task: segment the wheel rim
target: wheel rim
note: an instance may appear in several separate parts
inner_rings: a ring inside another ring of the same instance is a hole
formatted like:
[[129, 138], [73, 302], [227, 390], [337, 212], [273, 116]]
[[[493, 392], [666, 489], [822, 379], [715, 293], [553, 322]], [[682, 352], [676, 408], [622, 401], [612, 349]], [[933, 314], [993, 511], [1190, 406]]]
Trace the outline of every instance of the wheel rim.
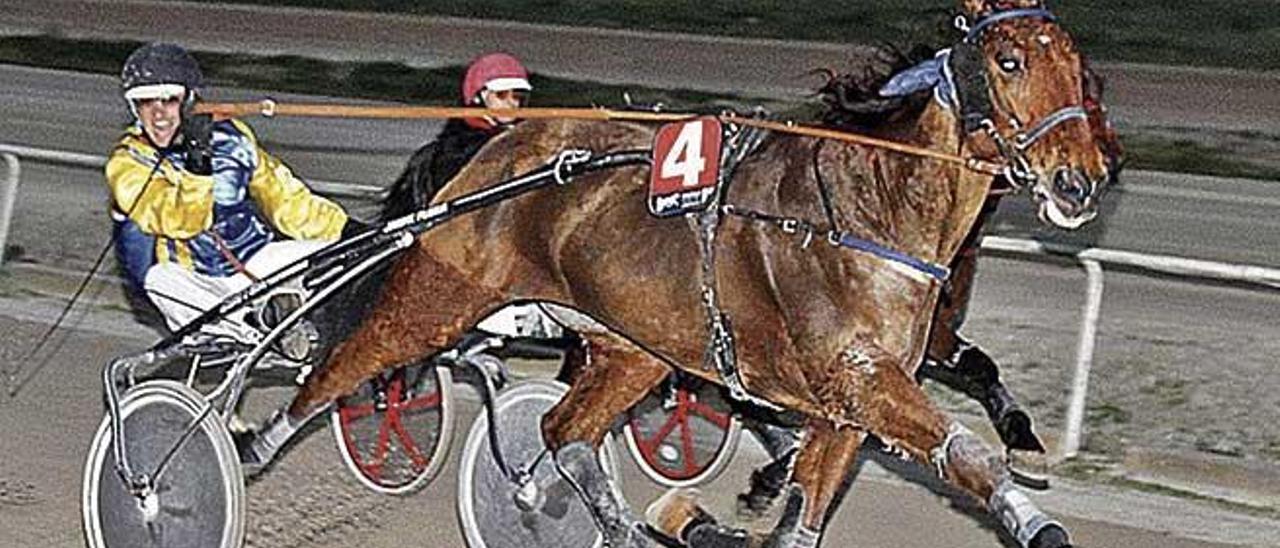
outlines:
[[653, 393], [629, 411], [624, 433], [629, 451], [642, 471], [655, 482], [668, 487], [688, 487], [711, 481], [726, 467], [736, 450], [741, 424], [715, 385], [691, 381], [678, 383], [674, 390], [673, 405], [668, 409], [664, 404], [661, 394]]
[[[513, 469], [537, 463], [531, 470], [533, 481], [543, 494], [532, 509], [521, 511], [513, 500], [514, 487], [502, 474], [494, 460], [489, 446], [488, 419], [482, 411], [474, 420], [465, 444], [459, 470], [457, 505], [466, 544], [472, 548], [544, 548], [566, 546], [602, 546], [603, 539], [589, 511], [569, 482], [560, 476], [550, 455], [541, 441], [541, 417], [567, 393], [567, 386], [554, 381], [535, 379], [520, 382], [501, 392], [495, 400], [494, 405], [500, 427], [499, 434], [505, 458]], [[600, 447], [601, 466], [611, 477], [618, 478], [612, 436], [606, 436]]]
[[339, 450], [347, 467], [363, 485], [375, 491], [390, 494], [405, 494], [419, 489], [432, 479], [442, 466], [452, 435], [452, 380], [448, 369], [423, 363], [398, 369], [360, 387], [355, 394], [340, 399], [331, 414], [331, 424]]
[[[154, 494], [142, 501], [129, 493], [116, 473], [110, 418], [105, 418], [94, 438], [85, 467], [82, 500], [84, 527], [87, 542], [90, 547], [203, 546], [231, 548], [240, 546], [244, 536], [243, 481], [234, 445], [218, 413], [205, 415], [194, 431], [175, 451], [155, 484]], [[208, 405], [200, 394], [181, 384], [171, 381], [151, 381], [130, 389], [119, 402], [130, 462], [136, 473], [151, 471]]]

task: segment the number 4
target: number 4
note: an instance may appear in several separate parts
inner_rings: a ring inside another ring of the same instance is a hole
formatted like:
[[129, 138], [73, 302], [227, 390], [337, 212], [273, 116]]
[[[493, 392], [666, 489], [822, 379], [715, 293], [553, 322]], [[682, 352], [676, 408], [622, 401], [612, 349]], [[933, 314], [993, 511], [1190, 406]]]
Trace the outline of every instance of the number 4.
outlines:
[[700, 175], [706, 168], [707, 161], [702, 152], [702, 143], [703, 121], [699, 120], [684, 124], [672, 146], [670, 151], [663, 160], [660, 170], [660, 177], [665, 178], [680, 176], [684, 187], [693, 187], [698, 185]]

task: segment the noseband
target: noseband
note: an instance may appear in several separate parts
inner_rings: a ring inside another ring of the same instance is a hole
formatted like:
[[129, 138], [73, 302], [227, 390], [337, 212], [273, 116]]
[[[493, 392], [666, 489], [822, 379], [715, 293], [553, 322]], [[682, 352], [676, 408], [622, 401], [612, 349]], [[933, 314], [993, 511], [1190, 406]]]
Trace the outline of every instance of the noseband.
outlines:
[[1005, 175], [1015, 188], [1026, 188], [1036, 183], [1038, 179], [1027, 158], [1026, 151], [1053, 128], [1070, 120], [1077, 119], [1088, 122], [1087, 113], [1082, 106], [1074, 105], [1062, 108], [1050, 114], [1036, 124], [1029, 130], [1015, 133], [1011, 142], [1003, 136], [990, 118], [984, 119], [981, 123], [984, 130], [994, 141], [1001, 155], [1006, 162]]
[[[1006, 162], [1005, 176], [1015, 188], [1026, 188], [1036, 183], [1038, 179], [1026, 156], [1026, 151], [1056, 127], [1069, 121], [1077, 119], [1088, 123], [1088, 115], [1083, 105], [1069, 105], [1051, 113], [1026, 130], [1021, 130], [1015, 119], [1013, 140], [1005, 138], [996, 125], [989, 111], [979, 124], [994, 141], [1001, 155]], [[980, 40], [984, 31], [991, 26], [1002, 21], [1017, 18], [1033, 17], [1056, 23], [1058, 18], [1048, 10], [1041, 8], [1024, 8], [1007, 10], [991, 14], [970, 25], [963, 15], [956, 17], [955, 26], [966, 34], [963, 43], [973, 45]]]

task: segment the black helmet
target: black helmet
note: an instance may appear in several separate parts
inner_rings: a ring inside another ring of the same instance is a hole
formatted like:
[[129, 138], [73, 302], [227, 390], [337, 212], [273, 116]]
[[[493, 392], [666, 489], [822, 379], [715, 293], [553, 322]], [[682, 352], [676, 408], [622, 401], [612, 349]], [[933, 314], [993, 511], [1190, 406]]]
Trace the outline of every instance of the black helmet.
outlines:
[[127, 99], [142, 99], [174, 94], [180, 85], [186, 102], [194, 101], [197, 90], [203, 86], [203, 77], [197, 61], [183, 48], [174, 44], [160, 43], [152, 43], [140, 47], [130, 54], [124, 64], [121, 74], [122, 91]]

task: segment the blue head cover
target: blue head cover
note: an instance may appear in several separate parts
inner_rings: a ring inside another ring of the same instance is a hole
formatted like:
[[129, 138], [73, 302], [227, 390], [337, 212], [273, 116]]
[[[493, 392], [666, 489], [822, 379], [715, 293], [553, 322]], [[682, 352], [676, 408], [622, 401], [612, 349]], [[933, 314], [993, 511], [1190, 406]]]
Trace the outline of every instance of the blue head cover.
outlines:
[[[896, 74], [878, 92], [883, 97], [901, 97], [910, 95], [930, 88], [934, 89], [936, 100], [949, 108], [959, 106], [960, 102], [955, 92], [956, 87], [950, 65], [951, 48], [938, 51], [935, 57]], [[1044, 8], [1009, 9], [1008, 10], [992, 13], [972, 24], [962, 23], [961, 27], [966, 33], [963, 43], [974, 43], [989, 26], [1008, 19], [1028, 17], [1041, 18], [1051, 22], [1056, 22], [1056, 17]]]
[[934, 57], [896, 74], [880, 89], [879, 95], [883, 97], [903, 97], [932, 88], [936, 99], [944, 106], [951, 107], [958, 103], [954, 90], [955, 86], [949, 65], [950, 49], [944, 49], [936, 53]]

